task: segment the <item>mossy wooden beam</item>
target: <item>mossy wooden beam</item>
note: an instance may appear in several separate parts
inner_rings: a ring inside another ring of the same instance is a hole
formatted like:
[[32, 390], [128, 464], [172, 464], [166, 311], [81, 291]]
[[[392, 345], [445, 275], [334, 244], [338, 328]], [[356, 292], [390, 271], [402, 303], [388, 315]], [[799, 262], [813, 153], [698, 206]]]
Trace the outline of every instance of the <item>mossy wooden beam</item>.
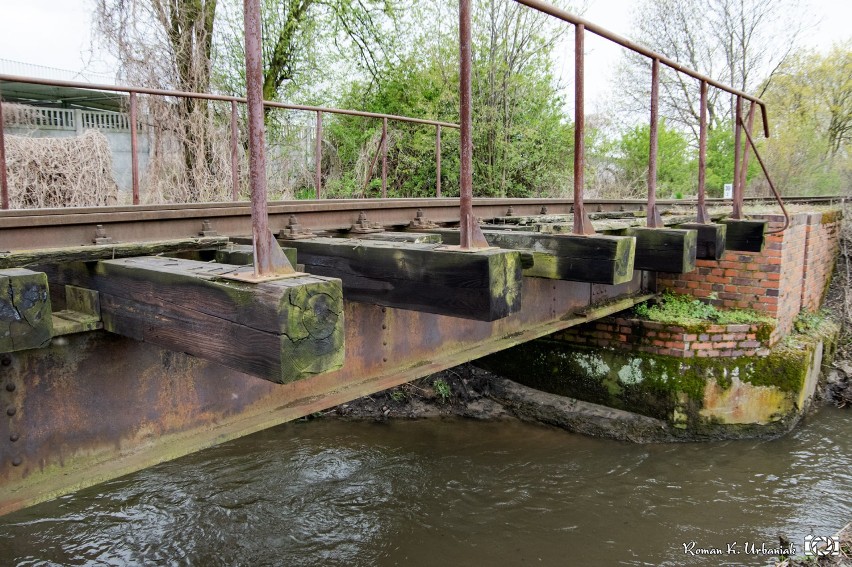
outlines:
[[142, 242], [133, 242], [45, 249], [0, 251], [0, 268], [23, 267], [55, 263], [98, 260], [172, 253], [186, 251], [218, 248], [228, 243], [228, 237], [217, 236]]
[[419, 232], [379, 232], [381, 233], [363, 234], [350, 233], [349, 238], [375, 241], [398, 242], [418, 243], [429, 244], [441, 244], [442, 242], [440, 235], [431, 233]]
[[762, 252], [765, 244], [765, 235], [768, 221], [723, 219], [719, 221], [727, 227], [726, 240], [726, 247], [728, 250], [745, 252]]
[[175, 258], [139, 257], [85, 264], [79, 263], [56, 267], [50, 279], [99, 291], [104, 330], [199, 357], [278, 383], [285, 383], [340, 368], [343, 364], [344, 342], [342, 288], [340, 280], [310, 275], [300, 276], [254, 284], [223, 278], [238, 267]]
[[94, 290], [69, 285], [65, 287], [65, 299], [66, 309], [53, 312], [53, 336], [59, 336], [95, 330], [102, 328], [99, 293]]
[[697, 233], [697, 250], [696, 257], [699, 259], [707, 259], [720, 260], [726, 248], [726, 237], [727, 227], [723, 224], [705, 223], [685, 223], [677, 226], [677, 228], [689, 230], [695, 230]]
[[697, 232], [693, 230], [635, 227], [624, 230], [622, 234], [636, 237], [635, 269], [676, 273], [685, 273], [693, 271], [695, 267], [697, 250]]
[[[583, 235], [554, 235], [541, 233], [494, 230], [484, 230], [483, 233], [489, 245], [501, 248], [532, 253], [534, 261], [533, 265], [525, 268], [523, 274], [530, 277], [597, 283], [614, 285], [630, 281], [633, 277], [635, 239], [623, 236]], [[461, 234], [455, 229], [434, 229], [447, 244], [457, 244]]]
[[299, 259], [310, 273], [340, 278], [343, 282], [344, 294], [347, 300], [484, 321], [497, 320], [519, 310], [522, 282], [520, 255], [516, 252], [494, 249], [472, 252], [465, 252], [434, 244], [394, 243], [377, 241], [323, 238], [287, 242], [298, 250]]
[[[253, 264], [253, 253], [252, 238], [236, 237], [219, 247], [185, 251], [167, 255], [177, 258], [243, 266]], [[297, 266], [297, 254], [295, 249], [282, 246], [282, 250], [292, 266]]]
[[52, 311], [46, 274], [21, 268], [0, 269], [0, 353], [5, 353], [42, 347], [48, 344], [53, 335], [52, 322]]

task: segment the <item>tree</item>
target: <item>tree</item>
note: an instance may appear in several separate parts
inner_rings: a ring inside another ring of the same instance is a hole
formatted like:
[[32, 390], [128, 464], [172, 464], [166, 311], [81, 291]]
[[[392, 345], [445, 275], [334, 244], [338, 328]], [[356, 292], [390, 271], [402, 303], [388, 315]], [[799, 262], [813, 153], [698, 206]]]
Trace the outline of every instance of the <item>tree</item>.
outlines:
[[[212, 49], [217, 0], [147, 0], [140, 2], [129, 0], [96, 0], [96, 26], [122, 65], [121, 73], [130, 84], [194, 92], [208, 92], [210, 85]], [[184, 164], [187, 172], [205, 173], [213, 161], [211, 144], [207, 135], [207, 101], [189, 98], [178, 98], [175, 109], [178, 118], [174, 131], [178, 132], [182, 143]], [[191, 183], [189, 198], [195, 200], [199, 195], [197, 187]], [[160, 112], [169, 112], [158, 100]]]
[[[667, 196], [680, 194], [681, 196], [692, 189], [693, 163], [687, 140], [680, 132], [667, 126], [665, 120], [659, 123], [658, 138], [658, 159], [657, 186], [660, 193]], [[639, 194], [647, 185], [647, 181], [650, 145], [650, 128], [647, 124], [632, 128], [623, 134], [618, 145], [620, 156], [618, 160], [625, 185], [635, 194]]]
[[[551, 69], [550, 51], [561, 33], [538, 14], [507, 0], [494, 0], [489, 3], [477, 3], [473, 19], [473, 79], [474, 192], [483, 196], [522, 196], [560, 193], [568, 184], [571, 166], [572, 130], [562, 113], [562, 104]], [[419, 19], [434, 22], [435, 27], [420, 30], [421, 36], [413, 43], [421, 49], [408, 51], [401, 63], [385, 69], [377, 83], [360, 82], [352, 85], [340, 105], [379, 112], [424, 117], [454, 122], [458, 121], [458, 36], [456, 28], [445, 30], [441, 27], [458, 9], [443, 4], [430, 7], [440, 15]], [[391, 187], [399, 197], [434, 194], [434, 128], [392, 126], [391, 167]], [[363, 119], [339, 118], [329, 130], [343, 163], [354, 165], [356, 159], [364, 160], [365, 146], [368, 160], [373, 155], [379, 124], [365, 131]], [[457, 187], [453, 181], [457, 174], [457, 137], [453, 131], [444, 130], [443, 191], [450, 195]], [[354, 192], [362, 191], [355, 183]]]
[[852, 42], [848, 41], [834, 46], [828, 53], [822, 54], [808, 51], [797, 54], [782, 67], [773, 83], [767, 87], [766, 99], [774, 116], [772, 137], [764, 142], [771, 172], [778, 185], [791, 192], [826, 193], [839, 191], [852, 180], [852, 164], [850, 160], [850, 147], [852, 143]]
[[[701, 73], [745, 92], [761, 95], [779, 68], [795, 49], [800, 35], [806, 24], [800, 0], [644, 0], [637, 6], [635, 37], [641, 43]], [[698, 80], [662, 67], [660, 79], [660, 110], [673, 126], [690, 130], [696, 140], [698, 135], [699, 99]], [[633, 116], [646, 115], [650, 97], [650, 66], [646, 58], [628, 52], [618, 74], [618, 83], [627, 95], [620, 108]], [[708, 93], [708, 112], [710, 129], [732, 126], [734, 98], [711, 87]]]

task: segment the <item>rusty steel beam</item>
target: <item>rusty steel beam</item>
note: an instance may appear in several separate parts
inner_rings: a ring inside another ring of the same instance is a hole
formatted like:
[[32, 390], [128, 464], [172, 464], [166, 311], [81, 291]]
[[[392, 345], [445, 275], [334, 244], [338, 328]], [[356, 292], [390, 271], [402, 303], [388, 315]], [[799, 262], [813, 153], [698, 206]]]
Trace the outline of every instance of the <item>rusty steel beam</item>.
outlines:
[[239, 143], [238, 114], [237, 103], [231, 100], [230, 130], [231, 128], [230, 143], [231, 173], [232, 189], [232, 201], [239, 201], [239, 158], [238, 149]]
[[0, 96], [0, 209], [6, 210], [10, 208], [10, 204], [6, 164], [5, 145], [4, 125], [2, 101], [2, 96]]
[[489, 247], [480, 229], [472, 208], [472, 155], [473, 151], [472, 132], [472, 114], [471, 81], [472, 59], [471, 14], [471, 0], [460, 0], [459, 5], [460, 84], [460, 184], [460, 245], [462, 249], [484, 248]]
[[129, 97], [129, 114], [130, 126], [131, 148], [131, 162], [132, 184], [132, 201], [134, 205], [139, 205], [140, 201], [139, 184], [138, 144], [138, 134], [137, 130], [138, 122], [138, 113], [137, 96], [136, 92], [130, 92]]
[[[0, 378], [8, 408], [16, 409], [0, 422], [0, 515], [20, 508], [319, 411], [602, 316], [649, 297], [641, 292], [641, 272], [631, 282], [616, 287], [525, 277], [521, 311], [499, 321], [488, 323], [353, 302], [344, 303], [347, 329], [345, 364], [340, 370], [282, 385], [278, 385], [176, 352], [99, 331], [54, 341], [50, 347], [2, 355]], [[602, 306], [589, 308], [593, 301]]]
[[706, 207], [706, 169], [707, 147], [707, 134], [708, 120], [707, 115], [708, 111], [707, 104], [707, 84], [703, 79], [700, 83], [700, 113], [699, 136], [698, 180], [698, 200], [696, 221], [701, 224], [705, 224], [709, 222], [709, 218]]

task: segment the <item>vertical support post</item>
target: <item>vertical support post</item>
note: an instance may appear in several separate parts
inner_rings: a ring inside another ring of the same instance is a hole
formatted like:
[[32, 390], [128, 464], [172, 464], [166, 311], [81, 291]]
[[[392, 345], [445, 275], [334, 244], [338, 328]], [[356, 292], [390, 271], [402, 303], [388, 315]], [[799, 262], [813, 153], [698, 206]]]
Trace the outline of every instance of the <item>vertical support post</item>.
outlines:
[[382, 128], [382, 198], [387, 198], [387, 123], [388, 125], [387, 117], [383, 117]]
[[658, 117], [659, 95], [659, 59], [655, 58], [652, 61], [652, 74], [650, 120], [649, 143], [648, 191], [647, 210], [647, 226], [653, 228], [661, 228], [662, 224], [656, 202], [657, 163], [658, 151]]
[[742, 145], [741, 127], [743, 104], [741, 95], [736, 97], [735, 124], [734, 155], [733, 203], [731, 219], [743, 219], [743, 191], [740, 185], [740, 170], [741, 162], [740, 157]]
[[442, 156], [441, 153], [441, 125], [437, 125], [436, 130], [436, 197], [439, 198], [441, 197], [441, 160]]
[[460, 249], [484, 248], [488, 246], [474, 215], [472, 207], [472, 146], [471, 79], [472, 56], [471, 19], [471, 0], [459, 0], [460, 64], [460, 222]]
[[247, 94], [249, 145], [249, 172], [251, 196], [252, 226], [254, 249], [254, 276], [270, 275], [274, 271], [271, 254], [271, 246], [274, 241], [269, 230], [267, 204], [267, 197], [264, 113], [262, 88], [261, 30], [260, 0], [244, 0], [244, 14]]
[[322, 182], [321, 176], [322, 156], [322, 111], [317, 111], [316, 117], [315, 140], [315, 180], [316, 198], [320, 200], [321, 196]]
[[137, 97], [136, 92], [131, 91], [129, 94], [129, 100], [130, 106], [129, 111], [131, 142], [131, 162], [132, 184], [132, 201], [133, 205], [140, 205], [139, 184], [138, 157], [138, 132], [137, 134], [138, 114]]
[[10, 208], [10, 201], [8, 189], [8, 185], [6, 165], [4, 127], [2, 103], [2, 97], [0, 97], [0, 208], [5, 210]]
[[[747, 182], [747, 171], [750, 154], [749, 156], [750, 145], [744, 141], [744, 145], [742, 159], [740, 169], [739, 184], [744, 195]], [[755, 115], [755, 103], [750, 103], [749, 110], [747, 117], [747, 124], [746, 129], [750, 135], [753, 130]]]
[[707, 110], [707, 82], [701, 79], [700, 84], [700, 117], [698, 170], [698, 199], [697, 222], [703, 224], [709, 222], [705, 200], [707, 144]]
[[231, 115], [230, 124], [231, 132], [230, 141], [231, 163], [232, 197], [233, 201], [239, 201], [239, 176], [238, 135], [238, 115], [237, 104], [235, 100], [231, 100]]
[[574, 158], [573, 169], [574, 177], [573, 208], [574, 212], [573, 221], [573, 233], [580, 235], [594, 234], [594, 230], [585, 210], [583, 197], [585, 156], [584, 136], [585, 126], [584, 93], [584, 34], [585, 28], [584, 24], [575, 24], [575, 121], [574, 144]]

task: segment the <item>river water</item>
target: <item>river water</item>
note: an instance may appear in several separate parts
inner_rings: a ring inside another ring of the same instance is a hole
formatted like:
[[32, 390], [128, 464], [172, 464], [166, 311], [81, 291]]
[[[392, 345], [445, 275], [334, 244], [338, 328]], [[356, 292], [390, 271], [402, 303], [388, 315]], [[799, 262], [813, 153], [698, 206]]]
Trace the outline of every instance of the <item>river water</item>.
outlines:
[[[768, 565], [773, 560], [760, 549], [778, 547], [777, 532], [785, 532], [801, 554], [805, 534], [831, 535], [852, 518], [852, 410], [823, 409], [786, 437], [769, 441], [638, 445], [584, 437], [549, 428], [511, 422], [477, 422], [464, 420], [363, 423], [317, 420], [288, 424], [0, 518], [0, 565], [60, 564], [287, 565], [389, 565]], [[691, 555], [688, 550], [719, 548], [723, 555]]]

